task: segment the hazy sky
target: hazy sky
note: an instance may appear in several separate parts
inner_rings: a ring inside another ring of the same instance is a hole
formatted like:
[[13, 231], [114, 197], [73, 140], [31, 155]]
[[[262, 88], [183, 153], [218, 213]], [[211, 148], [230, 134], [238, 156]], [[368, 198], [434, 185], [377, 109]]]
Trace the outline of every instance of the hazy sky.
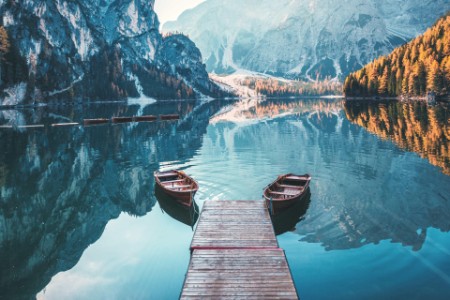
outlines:
[[193, 7], [206, 0], [155, 0], [155, 10], [159, 18], [161, 25], [170, 20], [174, 20], [185, 10]]

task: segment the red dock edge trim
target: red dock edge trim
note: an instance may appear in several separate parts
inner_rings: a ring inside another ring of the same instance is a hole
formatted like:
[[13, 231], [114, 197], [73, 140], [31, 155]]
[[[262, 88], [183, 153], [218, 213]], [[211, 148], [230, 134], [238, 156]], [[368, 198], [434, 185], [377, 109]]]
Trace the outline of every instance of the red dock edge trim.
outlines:
[[270, 250], [285, 251], [281, 248], [277, 247], [220, 247], [202, 246], [195, 246], [190, 248], [191, 251], [198, 250], [256, 250], [258, 251], [263, 250]]

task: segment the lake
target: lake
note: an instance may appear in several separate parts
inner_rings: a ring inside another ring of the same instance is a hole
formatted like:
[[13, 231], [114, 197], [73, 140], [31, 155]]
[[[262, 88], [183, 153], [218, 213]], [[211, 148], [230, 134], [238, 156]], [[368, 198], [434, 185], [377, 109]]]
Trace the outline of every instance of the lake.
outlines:
[[[44, 107], [20, 110], [0, 110], [0, 225], [0, 299], [178, 299], [189, 262], [189, 248], [199, 211], [206, 199], [229, 200], [262, 199], [262, 189], [280, 174], [289, 172], [312, 174], [311, 195], [308, 201], [274, 220], [280, 246], [285, 251], [300, 298], [306, 299], [447, 299], [450, 289], [450, 113], [448, 105], [428, 106], [424, 103], [372, 102], [309, 99], [271, 100], [250, 100], [236, 101], [210, 101], [160, 102], [145, 106], [118, 103]], [[155, 198], [153, 170], [181, 169], [198, 180], [200, 188], [195, 197], [196, 209], [184, 210], [163, 198]], [[80, 122], [86, 118], [170, 114], [180, 114], [180, 120], [118, 125], [52, 127], [53, 122]], [[43, 124], [42, 128], [26, 129], [18, 126], [26, 124]]]

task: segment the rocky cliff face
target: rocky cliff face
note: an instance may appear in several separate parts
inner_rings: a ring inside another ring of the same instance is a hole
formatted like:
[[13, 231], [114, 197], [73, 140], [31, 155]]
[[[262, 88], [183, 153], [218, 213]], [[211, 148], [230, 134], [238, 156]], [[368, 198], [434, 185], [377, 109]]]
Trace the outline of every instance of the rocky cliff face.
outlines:
[[177, 21], [164, 24], [164, 31], [181, 31], [189, 35], [202, 51], [208, 71], [219, 73], [242, 69], [290, 77], [300, 77], [312, 79], [345, 75], [359, 68], [380, 55], [387, 54], [397, 46], [423, 32], [450, 8], [450, 2], [443, 0], [408, 1], [392, 0], [345, 0], [341, 1], [327, 0], [296, 0], [264, 1], [210, 0], [182, 14]]
[[160, 59], [160, 64], [162, 68], [172, 73], [178, 74], [184, 78], [189, 82], [193, 82], [197, 83], [195, 87], [197, 91], [203, 94], [220, 94], [219, 88], [209, 80], [209, 78], [205, 64], [203, 64], [201, 52], [189, 38], [180, 34], [166, 36], [159, 47], [157, 54]]
[[[159, 21], [153, 9], [154, 1], [132, 0], [101, 0], [85, 1], [47, 0], [39, 1], [14, 0], [0, 2], [0, 12], [3, 17], [2, 22], [10, 37], [12, 45], [10, 53], [2, 69], [2, 75], [4, 86], [11, 86], [23, 81], [27, 82], [25, 96], [30, 101], [52, 98], [64, 99], [79, 98], [102, 99], [116, 99], [131, 96], [137, 96], [141, 82], [150, 80], [157, 76], [150, 75], [149, 69], [156, 68], [159, 77], [181, 80], [186, 84], [185, 90], [207, 85], [210, 79], [203, 72], [189, 79], [176, 72], [171, 72], [171, 61], [166, 61], [160, 46], [165, 44], [164, 39], [158, 31]], [[199, 52], [193, 43], [188, 43], [189, 53]], [[202, 62], [201, 56], [193, 56], [188, 60]], [[148, 90], [144, 90], [148, 96], [155, 96]]]

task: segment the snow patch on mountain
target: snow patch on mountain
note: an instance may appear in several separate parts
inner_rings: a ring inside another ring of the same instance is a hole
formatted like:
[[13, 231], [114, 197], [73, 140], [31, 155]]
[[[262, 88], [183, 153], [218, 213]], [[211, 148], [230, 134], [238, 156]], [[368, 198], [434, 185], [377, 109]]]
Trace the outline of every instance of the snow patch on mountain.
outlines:
[[11, 106], [13, 105], [17, 105], [22, 103], [24, 99], [26, 90], [26, 84], [24, 83], [20, 83], [16, 85], [11, 87], [4, 90], [4, 92], [7, 96], [4, 98], [3, 105]]

